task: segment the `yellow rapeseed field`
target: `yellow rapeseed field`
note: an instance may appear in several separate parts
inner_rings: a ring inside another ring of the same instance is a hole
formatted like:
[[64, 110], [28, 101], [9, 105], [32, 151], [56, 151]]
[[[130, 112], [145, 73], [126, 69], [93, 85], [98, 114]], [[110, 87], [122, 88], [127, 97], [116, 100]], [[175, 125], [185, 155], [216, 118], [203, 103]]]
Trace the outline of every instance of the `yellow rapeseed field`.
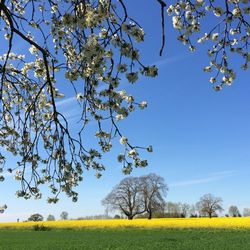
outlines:
[[250, 229], [250, 218], [211, 218], [213, 219], [205, 218], [163, 218], [161, 219], [151, 219], [153, 220], [141, 219], [127, 220], [123, 219], [103, 220], [75, 220], [40, 222], [24, 222], [0, 223], [0, 228], [31, 228], [36, 225], [42, 225], [46, 227], [53, 228], [72, 228], [76, 229], [85, 228], [121, 228], [126, 227], [149, 228], [223, 228], [234, 229], [241, 228]]

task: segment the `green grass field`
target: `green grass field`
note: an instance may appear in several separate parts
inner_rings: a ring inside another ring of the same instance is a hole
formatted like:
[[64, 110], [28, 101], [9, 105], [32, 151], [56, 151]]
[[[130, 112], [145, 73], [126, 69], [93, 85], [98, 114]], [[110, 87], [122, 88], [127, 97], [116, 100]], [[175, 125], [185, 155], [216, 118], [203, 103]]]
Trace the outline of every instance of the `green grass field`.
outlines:
[[102, 250], [106, 249], [135, 250], [139, 249], [144, 250], [172, 249], [176, 250], [180, 249], [191, 250], [215, 249], [222, 250], [250, 249], [250, 230], [237, 230], [185, 229], [177, 229], [173, 230], [169, 229], [133, 229], [128, 228], [124, 229], [95, 229], [73, 230], [60, 230], [42, 231], [20, 230], [0, 230], [0, 249], [3, 250], [9, 249], [14, 250], [16, 249], [21, 250], [26, 249], [30, 250], [37, 249], [51, 249], [55, 250], [80, 249]]

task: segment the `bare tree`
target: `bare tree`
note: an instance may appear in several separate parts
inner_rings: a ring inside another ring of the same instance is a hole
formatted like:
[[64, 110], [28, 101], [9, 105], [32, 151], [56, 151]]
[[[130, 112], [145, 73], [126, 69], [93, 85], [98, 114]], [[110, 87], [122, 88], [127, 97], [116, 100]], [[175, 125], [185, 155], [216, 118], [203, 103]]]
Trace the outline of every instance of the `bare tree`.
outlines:
[[230, 206], [228, 211], [229, 215], [229, 216], [234, 217], [241, 217], [240, 211], [239, 210], [237, 206], [231, 205], [233, 206]]
[[[63, 0], [28, 0], [22, 1], [0, 0], [0, 29], [5, 39], [1, 39], [1, 47], [4, 51], [0, 59], [0, 174], [5, 167], [5, 151], [16, 157], [16, 165], [7, 170], [15, 173], [15, 180], [20, 181], [20, 188], [17, 192], [17, 196], [27, 199], [31, 197], [41, 198], [40, 184], [48, 184], [53, 196], [47, 198], [49, 203], [57, 203], [59, 193], [64, 192], [76, 202], [78, 195], [74, 189], [83, 178], [84, 169], [95, 169], [97, 178], [105, 168], [101, 160], [103, 154], [110, 151], [114, 140], [120, 140], [122, 150], [118, 157], [123, 172], [129, 174], [134, 167], [147, 167], [147, 161], [139, 157], [140, 150], [145, 149], [152, 153], [152, 146], [145, 147], [135, 146], [118, 126], [118, 121], [126, 118], [137, 108], [144, 109], [147, 105], [146, 101], [136, 101], [134, 97], [119, 87], [123, 76], [129, 83], [134, 84], [140, 76], [155, 77], [159, 74], [155, 65], [144, 65], [136, 43], [144, 42], [144, 30], [136, 20], [129, 15], [128, 1], [120, 0], [73, 1]], [[205, 71], [213, 74], [210, 80], [215, 90], [220, 90], [225, 86], [231, 86], [236, 76], [236, 68], [230, 64], [235, 55], [242, 59], [242, 69], [247, 71], [250, 59], [249, 46], [250, 29], [248, 0], [240, 1], [202, 0], [174, 0], [170, 2], [163, 0], [156, 0], [151, 3], [160, 5], [162, 36], [160, 55], [162, 54], [165, 42], [165, 13], [172, 17], [173, 28], [178, 31], [178, 40], [189, 47], [190, 52], [195, 52], [196, 44], [209, 43], [208, 55], [210, 59]], [[69, 119], [59, 107], [58, 100], [66, 95], [60, 87], [60, 81], [71, 87], [81, 111], [79, 115], [79, 128], [72, 132], [69, 125]], [[94, 121], [96, 128], [95, 136], [99, 146], [93, 148], [86, 142], [84, 133], [90, 121]], [[16, 48], [18, 43], [23, 44], [21, 55]], [[207, 22], [207, 16], [214, 17], [214, 21]], [[4, 181], [4, 175], [0, 175], [0, 181]]]
[[246, 217], [250, 217], [250, 208], [244, 208], [243, 211], [243, 216]]
[[163, 212], [164, 210], [165, 202], [164, 198], [166, 195], [168, 188], [163, 178], [153, 173], [150, 174], [145, 176], [140, 177], [139, 180], [141, 184], [143, 201], [144, 202], [145, 210], [148, 214], [148, 219], [151, 219], [154, 212], [160, 211]]
[[68, 212], [64, 211], [60, 214], [61, 221], [62, 220], [68, 220]]
[[165, 216], [170, 217], [187, 217], [191, 215], [193, 211], [192, 206], [186, 203], [176, 202], [166, 202], [165, 209]]
[[188, 217], [190, 213], [191, 206], [189, 204], [185, 203], [180, 203], [179, 205], [182, 217]]
[[165, 210], [167, 217], [179, 217], [180, 211], [180, 209], [178, 203], [170, 202], [171, 201], [167, 202], [166, 201]]
[[129, 220], [131, 220], [137, 215], [141, 214], [145, 212], [145, 208], [143, 202], [141, 194], [141, 184], [138, 177], [128, 177], [124, 179], [116, 186], [113, 189], [106, 197], [102, 202], [103, 206], [108, 206], [111, 208], [109, 209], [117, 210], [121, 211], [124, 215], [126, 215]]
[[197, 212], [197, 208], [195, 204], [191, 204], [193, 205], [190, 205], [190, 210], [189, 208], [190, 215], [188, 216], [193, 217], [198, 217]]
[[217, 210], [219, 212], [223, 210], [222, 205], [222, 198], [213, 196], [212, 194], [206, 194], [202, 196], [199, 201], [196, 205], [198, 210], [201, 216], [202, 215], [209, 216], [209, 218], [212, 218], [213, 215], [216, 215]]

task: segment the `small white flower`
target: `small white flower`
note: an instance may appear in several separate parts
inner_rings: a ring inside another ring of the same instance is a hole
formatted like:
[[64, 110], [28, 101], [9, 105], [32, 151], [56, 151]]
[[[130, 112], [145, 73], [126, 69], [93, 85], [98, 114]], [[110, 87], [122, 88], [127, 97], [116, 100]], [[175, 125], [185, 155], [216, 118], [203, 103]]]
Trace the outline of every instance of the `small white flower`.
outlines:
[[116, 115], [116, 119], [117, 121], [122, 120], [126, 117], [123, 116], [125, 115], [120, 114]]
[[151, 77], [156, 77], [158, 74], [158, 70], [156, 66], [155, 65], [150, 67], [145, 67], [144, 70], [145, 75]]
[[181, 17], [179, 16], [173, 16], [172, 19], [173, 27], [176, 29], [180, 29], [178, 30], [182, 29], [183, 26], [181, 21]]
[[219, 34], [217, 33], [213, 33], [212, 35], [212, 39], [213, 41], [217, 41], [219, 36]]
[[132, 103], [134, 101], [134, 97], [132, 96], [126, 96], [125, 99], [128, 103]]
[[153, 147], [150, 145], [147, 149], [148, 152], [153, 152]]
[[118, 162], [120, 162], [124, 161], [125, 157], [123, 154], [119, 154], [117, 158], [118, 160]]
[[78, 93], [76, 97], [77, 100], [82, 101], [84, 97], [82, 93]]
[[33, 54], [37, 53], [38, 52], [37, 48], [33, 45], [29, 48], [30, 53]]
[[62, 98], [66, 96], [62, 93], [56, 93], [56, 97], [58, 98]]
[[123, 135], [120, 139], [120, 144], [122, 145], [126, 145], [128, 141], [128, 139], [124, 136]]
[[168, 9], [167, 10], [168, 15], [171, 16], [174, 10], [175, 9], [173, 5], [170, 5]]
[[203, 69], [205, 73], [206, 72], [211, 72], [212, 68], [211, 66], [208, 66]]
[[99, 34], [99, 37], [102, 38], [106, 38], [107, 34], [107, 31], [104, 27]]
[[129, 82], [133, 83], [137, 81], [138, 79], [138, 73], [136, 72], [130, 72], [132, 73], [128, 73], [126, 74], [126, 78], [127, 78]]
[[137, 151], [134, 149], [133, 149], [129, 151], [128, 156], [131, 157], [135, 157], [137, 155]]
[[215, 77], [211, 77], [210, 79], [210, 83], [212, 83], [212, 84], [216, 82], [216, 78]]
[[122, 73], [126, 72], [127, 70], [127, 65], [125, 64], [118, 64], [117, 66], [117, 70]]
[[53, 5], [51, 8], [51, 13], [54, 13], [58, 11], [58, 5]]
[[11, 35], [7, 33], [4, 35], [4, 36], [6, 40], [10, 39]]
[[189, 51], [191, 52], [195, 52], [196, 49], [195, 46], [191, 45], [190, 47], [189, 45]]
[[143, 109], [147, 107], [147, 102], [146, 101], [142, 101], [139, 105], [140, 108]]
[[219, 91], [223, 88], [219, 85], [218, 85], [214, 87], [215, 91]]
[[229, 33], [232, 35], [235, 35], [239, 33], [239, 30], [237, 29], [230, 29]]
[[247, 27], [246, 30], [247, 35], [250, 36], [250, 27]]
[[98, 178], [99, 179], [102, 175], [100, 172], [98, 172], [95, 174], [96, 178]]
[[235, 17], [239, 16], [241, 12], [239, 8], [237, 7], [234, 9], [233, 9], [232, 13]]
[[126, 91], [124, 90], [122, 90], [117, 93], [119, 94], [121, 98], [125, 98], [126, 96]]
[[215, 16], [218, 17], [222, 16], [223, 12], [224, 13], [222, 8], [221, 7], [217, 7], [213, 9], [215, 10], [213, 11]]
[[235, 44], [239, 44], [238, 43], [237, 39], [233, 39], [233, 41], [231, 43], [232, 46], [237, 45]]

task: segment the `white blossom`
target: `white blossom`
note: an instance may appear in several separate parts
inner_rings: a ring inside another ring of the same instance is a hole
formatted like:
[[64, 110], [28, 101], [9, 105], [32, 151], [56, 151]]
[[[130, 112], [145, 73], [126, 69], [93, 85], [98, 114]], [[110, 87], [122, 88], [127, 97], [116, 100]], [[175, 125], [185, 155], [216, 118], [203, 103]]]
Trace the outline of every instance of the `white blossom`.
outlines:
[[224, 12], [222, 8], [218, 6], [219, 7], [214, 8], [214, 10], [213, 11], [215, 16], [218, 17], [222, 16]]
[[129, 151], [128, 154], [129, 157], [134, 157], [138, 154], [137, 153], [136, 149], [133, 149]]
[[146, 101], [142, 101], [139, 105], [140, 108], [143, 109], [147, 107], [147, 102]]
[[125, 145], [126, 145], [128, 141], [127, 137], [123, 136], [120, 138], [120, 144]]

